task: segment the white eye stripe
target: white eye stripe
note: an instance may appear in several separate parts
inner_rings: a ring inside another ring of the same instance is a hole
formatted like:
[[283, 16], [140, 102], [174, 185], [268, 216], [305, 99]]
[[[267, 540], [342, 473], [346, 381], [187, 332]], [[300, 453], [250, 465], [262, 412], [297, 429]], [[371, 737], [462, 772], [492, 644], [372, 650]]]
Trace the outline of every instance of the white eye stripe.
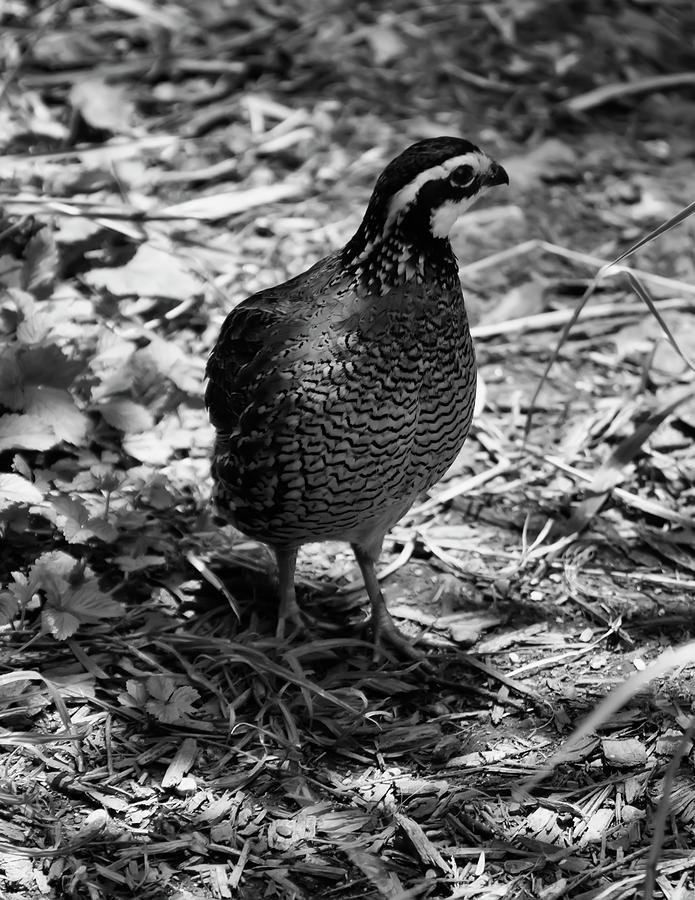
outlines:
[[399, 213], [413, 202], [420, 190], [428, 181], [447, 178], [455, 168], [465, 165], [470, 165], [476, 173], [482, 169], [487, 161], [483, 154], [475, 152], [471, 152], [447, 159], [441, 164], [422, 171], [417, 176], [394, 195], [389, 206], [389, 211], [385, 222], [387, 228]]

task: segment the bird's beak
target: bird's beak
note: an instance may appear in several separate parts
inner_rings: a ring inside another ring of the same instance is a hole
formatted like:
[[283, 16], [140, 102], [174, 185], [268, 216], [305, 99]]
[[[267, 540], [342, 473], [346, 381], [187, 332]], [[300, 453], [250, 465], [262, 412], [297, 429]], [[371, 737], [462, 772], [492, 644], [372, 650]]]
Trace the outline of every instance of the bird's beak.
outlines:
[[509, 178], [505, 169], [500, 165], [493, 161], [492, 161], [488, 170], [488, 171], [483, 180], [483, 184], [487, 187], [505, 184], [509, 186]]

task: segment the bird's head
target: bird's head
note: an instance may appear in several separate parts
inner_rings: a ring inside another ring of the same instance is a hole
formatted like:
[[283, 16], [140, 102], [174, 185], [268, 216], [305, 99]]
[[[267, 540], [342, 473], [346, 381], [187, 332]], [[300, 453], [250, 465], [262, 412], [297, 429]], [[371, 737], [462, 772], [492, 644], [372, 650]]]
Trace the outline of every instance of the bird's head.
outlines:
[[452, 253], [448, 238], [455, 222], [488, 187], [509, 183], [506, 171], [471, 142], [454, 137], [438, 137], [417, 142], [409, 147], [387, 165], [379, 177], [360, 227], [345, 249], [345, 261], [359, 265], [371, 282], [375, 277], [384, 286], [406, 280], [428, 265], [437, 267], [439, 258], [450, 258]]

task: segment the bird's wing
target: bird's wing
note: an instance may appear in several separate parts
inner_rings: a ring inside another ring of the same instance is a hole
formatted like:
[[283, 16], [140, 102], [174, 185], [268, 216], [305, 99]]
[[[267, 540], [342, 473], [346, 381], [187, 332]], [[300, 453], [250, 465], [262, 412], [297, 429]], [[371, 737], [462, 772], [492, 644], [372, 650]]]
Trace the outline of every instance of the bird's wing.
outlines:
[[302, 340], [303, 333], [310, 329], [317, 307], [321, 305], [319, 298], [336, 274], [337, 268], [332, 256], [321, 260], [306, 272], [282, 284], [250, 296], [231, 311], [224, 323], [206, 368], [207, 385], [205, 399], [213, 425], [221, 432], [231, 433], [245, 408], [251, 391], [257, 402], [266, 393], [271, 393], [283, 384], [283, 367], [311, 349], [311, 341]]

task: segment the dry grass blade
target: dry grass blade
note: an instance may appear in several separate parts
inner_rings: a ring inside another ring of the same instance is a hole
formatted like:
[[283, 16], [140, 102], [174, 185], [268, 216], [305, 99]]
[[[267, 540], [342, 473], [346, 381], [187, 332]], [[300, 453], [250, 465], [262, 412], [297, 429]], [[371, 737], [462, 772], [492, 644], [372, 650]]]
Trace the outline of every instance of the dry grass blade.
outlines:
[[533, 415], [538, 397], [547, 379], [550, 370], [558, 358], [560, 351], [573, 327], [579, 318], [586, 304], [598, 286], [603, 270], [600, 270], [585, 290], [570, 318], [563, 327], [560, 337], [545, 367], [541, 377], [531, 399], [524, 429], [524, 439], [528, 438], [532, 424]]
[[637, 250], [650, 243], [680, 224], [692, 215], [695, 210], [695, 201], [694, 201], [633, 244], [615, 259], [605, 267], [607, 269], [617, 265]]
[[670, 797], [674, 781], [679, 769], [683, 757], [687, 755], [692, 746], [692, 742], [695, 735], [695, 715], [690, 720], [686, 729], [670, 761], [662, 783], [662, 791], [657, 810], [652, 825], [653, 835], [652, 843], [647, 861], [644, 887], [643, 900], [652, 900], [657, 876], [657, 867], [662, 844], [666, 831], [670, 808]]
[[680, 348], [668, 325], [647, 289], [640, 281], [633, 272], [626, 270], [626, 274], [634, 290], [647, 306], [661, 327], [670, 343], [679, 356], [691, 371], [695, 372], [695, 366]]
[[231, 594], [222, 581], [203, 561], [192, 552], [187, 552], [186, 557], [191, 565], [216, 589], [224, 595], [239, 622], [241, 617], [238, 603], [235, 597]]
[[[204, 642], [187, 635], [170, 635], [167, 642], [156, 642], [163, 647], [171, 646], [190, 650], [191, 647], [205, 646], [211, 653], [214, 649], [221, 664], [229, 666], [244, 666], [262, 676], [271, 675], [275, 677], [282, 683], [289, 683], [306, 690], [351, 714], [355, 713], [353, 707], [305, 676], [296, 672], [293, 667], [285, 667], [274, 661], [270, 655], [272, 644], [278, 644], [277, 649], [281, 652], [282, 646], [276, 641], [268, 640], [263, 647], [256, 647], [232, 641], [208, 639]], [[324, 647], [330, 642], [309, 642], [303, 646], [307, 653], [316, 647]], [[334, 644], [344, 647], [350, 643], [344, 639]], [[353, 641], [354, 646], [364, 646], [363, 642]]]
[[[550, 370], [556, 361], [569, 333], [581, 314], [584, 307], [596, 289], [601, 280], [630, 255], [642, 247], [653, 241], [681, 223], [695, 212], [695, 202], [693, 202], [633, 244], [616, 258], [599, 269], [577, 304], [573, 314], [564, 327], [531, 399], [525, 425], [524, 435], [526, 439], [530, 432], [536, 401], [547, 379]], [[684, 355], [674, 343], [679, 354], [685, 359]], [[638, 295], [644, 300], [643, 296], [638, 290]], [[662, 324], [661, 319], [657, 317], [657, 321]], [[649, 308], [653, 311], [652, 307], [648, 303]]]
[[[540, 250], [580, 264], [601, 268], [609, 265], [608, 261], [597, 256], [590, 254], [569, 249], [547, 241], [538, 241], [537, 246]], [[630, 270], [644, 281], [648, 281], [668, 291], [673, 291], [690, 295], [695, 295], [695, 285], [676, 279], [663, 276], [644, 270], [632, 267], [622, 266], [622, 271]]]

